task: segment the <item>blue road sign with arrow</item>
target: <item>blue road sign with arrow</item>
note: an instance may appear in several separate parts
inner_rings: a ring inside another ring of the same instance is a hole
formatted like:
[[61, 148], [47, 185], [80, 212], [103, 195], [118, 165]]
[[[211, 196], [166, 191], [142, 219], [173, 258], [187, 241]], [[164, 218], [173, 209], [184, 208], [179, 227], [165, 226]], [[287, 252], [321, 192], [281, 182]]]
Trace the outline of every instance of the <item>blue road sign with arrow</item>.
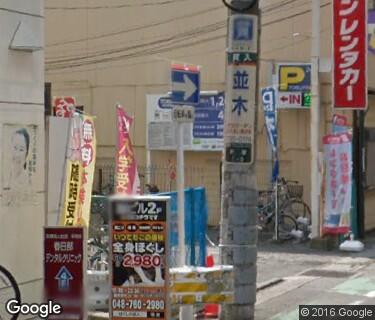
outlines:
[[174, 104], [187, 105], [195, 105], [199, 104], [200, 98], [200, 69], [196, 66], [192, 66], [180, 65], [174, 64], [176, 65], [172, 65], [172, 101]]
[[55, 278], [58, 282], [58, 288], [62, 290], [68, 290], [70, 287], [70, 281], [73, 280], [73, 276], [65, 266], [62, 266], [59, 271], [56, 275]]

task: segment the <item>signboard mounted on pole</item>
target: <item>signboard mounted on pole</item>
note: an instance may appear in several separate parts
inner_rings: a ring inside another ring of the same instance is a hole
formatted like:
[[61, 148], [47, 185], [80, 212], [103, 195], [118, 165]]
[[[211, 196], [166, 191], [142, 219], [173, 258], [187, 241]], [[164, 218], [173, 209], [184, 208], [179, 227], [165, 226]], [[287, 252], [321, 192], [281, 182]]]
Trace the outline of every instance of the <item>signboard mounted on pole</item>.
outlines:
[[367, 53], [368, 49], [367, 44], [368, 37], [367, 30], [367, 1], [362, 1], [358, 0], [352, 1], [335, 0], [333, 3], [333, 37], [333, 56], [334, 60], [333, 83], [333, 103], [335, 109], [343, 109], [366, 110], [368, 101], [367, 90]]
[[240, 14], [235, 14], [230, 16], [229, 21], [229, 35], [230, 33], [229, 41], [229, 45], [228, 50], [231, 52], [246, 52], [257, 53], [257, 49], [258, 43], [257, 39], [258, 29], [258, 18], [256, 15]]
[[84, 271], [86, 267], [84, 256], [84, 235], [83, 228], [79, 227], [47, 227], [44, 232], [44, 297], [45, 301], [51, 300], [61, 305], [63, 309], [63, 313], [59, 315], [50, 315], [48, 319], [85, 319], [84, 310]]
[[[194, 106], [194, 123], [185, 123], [184, 134], [184, 146], [185, 150], [194, 151], [222, 151], [223, 147], [224, 108], [225, 102], [225, 97], [224, 92], [210, 91], [200, 92], [200, 100], [198, 105]], [[177, 142], [175, 132], [176, 128], [176, 124], [173, 120], [173, 109], [171, 97], [167, 94], [159, 94], [157, 95], [147, 95], [147, 148], [150, 150], [175, 150]]]
[[240, 163], [249, 164], [253, 163], [254, 159], [255, 117], [256, 93], [256, 61], [250, 52], [244, 53], [234, 52], [229, 52], [227, 62], [227, 82], [231, 89], [227, 91], [226, 101], [225, 118], [226, 125], [224, 135], [228, 142], [225, 147], [225, 158], [228, 163]]
[[196, 105], [199, 103], [200, 93], [200, 70], [198, 66], [194, 66], [181, 64], [172, 64], [172, 97], [173, 105]]
[[277, 105], [279, 109], [309, 109], [311, 105], [311, 64], [295, 63], [283, 63], [277, 65], [278, 90], [277, 99]]
[[168, 261], [168, 237], [167, 222], [169, 203], [169, 197], [131, 196], [116, 196], [110, 199], [111, 225], [111, 248], [110, 252], [111, 270], [111, 288], [110, 311], [111, 319], [117, 320], [124, 319], [142, 319], [146, 320], [163, 319], [168, 319], [168, 272], [169, 268]]

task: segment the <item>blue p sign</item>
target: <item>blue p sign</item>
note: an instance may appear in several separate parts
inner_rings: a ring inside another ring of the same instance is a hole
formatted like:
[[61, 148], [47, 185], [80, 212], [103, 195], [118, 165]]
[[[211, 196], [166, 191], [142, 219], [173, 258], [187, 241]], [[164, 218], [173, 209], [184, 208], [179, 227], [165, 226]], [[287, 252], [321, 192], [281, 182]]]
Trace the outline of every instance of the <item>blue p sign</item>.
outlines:
[[276, 106], [276, 96], [274, 88], [269, 87], [262, 90], [262, 98], [264, 110], [266, 112], [275, 112]]

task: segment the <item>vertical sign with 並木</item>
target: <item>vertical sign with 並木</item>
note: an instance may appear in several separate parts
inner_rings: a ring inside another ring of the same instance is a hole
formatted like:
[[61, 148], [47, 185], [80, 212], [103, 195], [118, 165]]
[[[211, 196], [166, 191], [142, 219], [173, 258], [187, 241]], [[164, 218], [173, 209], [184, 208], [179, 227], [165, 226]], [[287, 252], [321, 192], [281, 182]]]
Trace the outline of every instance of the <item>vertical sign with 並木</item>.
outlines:
[[168, 239], [167, 220], [169, 204], [169, 197], [133, 196], [115, 196], [110, 199], [111, 223], [111, 248], [110, 252], [111, 262], [111, 288], [110, 311], [111, 319], [118, 320], [122, 319], [143, 320], [168, 319]]
[[226, 124], [224, 134], [225, 139], [232, 141], [226, 145], [225, 158], [227, 162], [241, 163], [248, 164], [252, 163], [254, 159], [254, 139], [256, 92], [256, 63], [250, 53], [246, 54], [242, 53], [228, 53], [228, 78], [227, 82], [230, 86], [231, 90], [227, 92], [226, 100], [225, 117]]

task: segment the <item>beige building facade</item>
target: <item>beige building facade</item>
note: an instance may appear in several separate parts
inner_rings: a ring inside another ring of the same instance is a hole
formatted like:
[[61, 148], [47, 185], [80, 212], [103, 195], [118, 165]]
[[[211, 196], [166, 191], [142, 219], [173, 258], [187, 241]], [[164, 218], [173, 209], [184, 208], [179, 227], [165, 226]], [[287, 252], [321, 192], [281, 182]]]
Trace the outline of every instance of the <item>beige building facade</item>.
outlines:
[[[103, 5], [102, 1], [68, 0], [48, 0], [46, 6], [46, 81], [51, 82], [53, 95], [75, 96], [78, 105], [84, 105], [84, 111], [97, 117], [98, 143], [98, 166], [114, 163], [115, 127], [115, 103], [122, 103], [129, 114], [135, 117], [132, 136], [139, 165], [144, 166], [147, 162], [146, 139], [146, 94], [165, 94], [170, 88], [170, 66], [172, 62], [182, 62], [201, 65], [202, 89], [223, 91], [225, 87], [225, 59], [227, 11], [219, 0], [189, 0], [181, 1], [137, 0], [125, 2], [112, 0]], [[261, 5], [262, 10], [260, 87], [270, 86], [275, 64], [279, 62], [309, 62], [311, 38], [311, 1], [299, 0], [292, 1], [272, 0], [262, 0]], [[279, 117], [280, 150], [281, 162], [280, 174], [286, 178], [300, 181], [304, 186], [305, 201], [310, 202], [310, 112], [305, 110], [282, 110]], [[202, 184], [207, 188], [210, 225], [218, 225], [220, 217], [220, 164], [222, 156], [220, 152], [186, 152], [187, 175], [191, 173], [190, 185]], [[257, 137], [257, 162], [258, 184], [260, 189], [268, 188], [271, 172], [269, 147], [267, 143], [262, 111], [259, 107]], [[321, 56], [328, 67], [330, 63], [332, 40], [332, 1], [321, 1]], [[329, 133], [332, 115], [331, 80], [330, 72], [321, 73], [321, 134]], [[151, 156], [152, 165], [159, 166], [175, 163], [175, 151], [152, 151]], [[375, 229], [375, 194], [368, 190], [366, 197], [366, 227]], [[366, 125], [375, 127], [374, 100], [370, 99]], [[369, 87], [375, 89], [375, 78], [371, 71], [375, 66], [375, 56], [369, 55]]]
[[45, 175], [44, 94], [44, 54], [43, 50], [44, 36], [44, 13], [42, 0], [5, 0], [0, 2], [0, 27], [1, 31], [0, 42], [0, 191], [0, 264], [9, 270], [15, 278], [21, 290], [22, 302], [28, 303], [41, 301], [43, 290], [43, 227], [45, 223]]

